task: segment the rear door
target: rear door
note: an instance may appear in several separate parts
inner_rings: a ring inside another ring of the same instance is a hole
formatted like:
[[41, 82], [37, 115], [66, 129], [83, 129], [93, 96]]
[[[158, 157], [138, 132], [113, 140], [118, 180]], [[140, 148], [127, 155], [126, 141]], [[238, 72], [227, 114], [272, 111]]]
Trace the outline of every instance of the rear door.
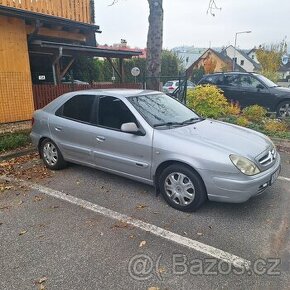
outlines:
[[125, 123], [134, 122], [140, 127], [140, 124], [134, 115], [123, 101], [118, 98], [109, 96], [99, 96], [97, 120], [97, 127], [95, 127], [93, 155], [95, 164], [99, 167], [108, 169], [114, 172], [119, 172], [127, 175], [149, 180], [152, 160], [152, 132], [148, 132], [143, 136], [130, 133], [121, 132], [121, 125]]
[[92, 152], [94, 128], [91, 121], [94, 105], [96, 101], [96, 96], [92, 95], [83, 95], [76, 95], [71, 98], [59, 108], [54, 116], [50, 117], [49, 124], [52, 140], [56, 142], [65, 159], [78, 162], [93, 164]]
[[242, 105], [243, 98], [242, 97], [242, 93], [240, 85], [239, 75], [237, 74], [224, 74], [223, 78], [218, 85], [224, 92], [225, 97], [230, 101], [237, 102], [238, 102]]

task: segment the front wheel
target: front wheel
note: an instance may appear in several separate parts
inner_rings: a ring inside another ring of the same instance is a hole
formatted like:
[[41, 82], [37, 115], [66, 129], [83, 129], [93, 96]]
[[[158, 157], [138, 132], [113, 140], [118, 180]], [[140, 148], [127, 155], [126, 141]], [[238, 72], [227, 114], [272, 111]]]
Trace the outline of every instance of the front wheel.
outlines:
[[276, 113], [277, 115], [277, 117], [283, 118], [290, 117], [290, 100], [288, 100], [283, 102], [282, 102], [278, 105]]
[[198, 174], [192, 169], [184, 165], [176, 164], [177, 165], [172, 165], [164, 169], [160, 176], [159, 181], [159, 187], [164, 198], [169, 205], [174, 208], [183, 211], [188, 212], [193, 211], [197, 209], [206, 201], [207, 197], [206, 190], [202, 180]]
[[46, 167], [53, 170], [58, 170], [63, 168], [67, 165], [60, 151], [57, 146], [54, 142], [47, 138], [42, 141], [40, 148], [40, 154], [43, 161]]

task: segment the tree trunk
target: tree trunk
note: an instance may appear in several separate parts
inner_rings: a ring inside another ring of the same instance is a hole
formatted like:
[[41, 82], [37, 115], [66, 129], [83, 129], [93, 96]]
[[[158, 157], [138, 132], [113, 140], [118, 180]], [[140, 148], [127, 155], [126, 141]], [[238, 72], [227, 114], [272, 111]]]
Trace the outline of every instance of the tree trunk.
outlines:
[[160, 81], [161, 65], [161, 58], [163, 39], [163, 11], [162, 0], [148, 0], [150, 10], [149, 21], [149, 27], [147, 41], [147, 62], [146, 66], [147, 84], [147, 89], [159, 90]]

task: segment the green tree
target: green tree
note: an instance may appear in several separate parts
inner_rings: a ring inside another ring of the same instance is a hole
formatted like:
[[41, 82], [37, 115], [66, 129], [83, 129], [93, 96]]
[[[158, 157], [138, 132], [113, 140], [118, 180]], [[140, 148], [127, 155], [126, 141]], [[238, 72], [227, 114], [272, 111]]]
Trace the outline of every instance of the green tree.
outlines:
[[264, 45], [259, 47], [259, 48], [256, 52], [258, 61], [259, 61], [261, 66], [260, 73], [275, 82], [277, 82], [278, 78], [279, 78], [278, 73], [281, 63], [281, 58], [283, 54], [287, 51], [287, 47], [284, 41], [279, 44]]

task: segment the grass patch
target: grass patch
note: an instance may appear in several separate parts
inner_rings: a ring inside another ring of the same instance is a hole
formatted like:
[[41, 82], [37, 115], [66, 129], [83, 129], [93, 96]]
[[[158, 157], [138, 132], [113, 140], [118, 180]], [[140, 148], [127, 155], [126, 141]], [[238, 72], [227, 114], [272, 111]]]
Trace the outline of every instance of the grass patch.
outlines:
[[30, 142], [29, 131], [21, 131], [23, 132], [18, 132], [1, 134], [0, 137], [0, 152], [5, 152], [3, 151], [11, 150], [28, 145]]

